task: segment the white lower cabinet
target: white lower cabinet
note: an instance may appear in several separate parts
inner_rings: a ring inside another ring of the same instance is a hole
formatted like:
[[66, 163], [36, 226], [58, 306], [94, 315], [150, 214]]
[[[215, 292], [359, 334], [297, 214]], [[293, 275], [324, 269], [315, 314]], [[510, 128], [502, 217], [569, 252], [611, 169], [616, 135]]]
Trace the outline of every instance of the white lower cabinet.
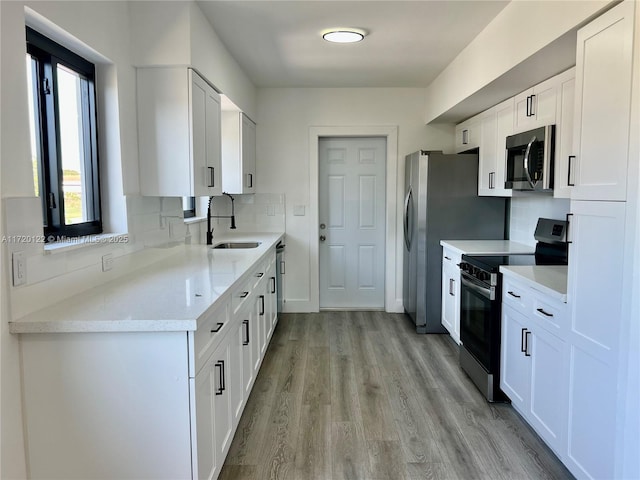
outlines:
[[460, 283], [460, 271], [458, 265], [461, 260], [461, 254], [443, 247], [442, 272], [442, 297], [441, 320], [442, 325], [448, 330], [451, 336], [456, 343], [460, 344], [460, 294], [461, 290]]
[[197, 454], [198, 474], [197, 479], [215, 479], [220, 471], [228, 448], [232, 439], [233, 428], [231, 396], [230, 354], [231, 344], [225, 341], [214, 351], [209, 360], [195, 378], [195, 424], [197, 435]]
[[566, 304], [545, 299], [543, 295], [526, 286], [512, 281], [505, 281], [503, 296], [502, 316], [501, 359], [501, 374], [500, 387], [510, 399], [514, 407], [558, 456], [563, 457], [566, 426], [566, 401], [568, 389], [567, 350], [566, 342], [557, 335], [566, 330], [565, 325], [568, 320], [566, 313]]
[[21, 339], [26, 437], [31, 479], [70, 478], [167, 479], [215, 479], [219, 475], [272, 334], [277, 305], [270, 300], [275, 290], [269, 268], [275, 264], [275, 251], [262, 259], [240, 279], [234, 289], [217, 300], [210, 313], [198, 319], [198, 327], [196, 331], [22, 334]]
[[616, 425], [619, 421], [619, 387], [621, 343], [624, 333], [625, 315], [623, 311], [625, 284], [623, 275], [625, 264], [625, 224], [627, 208], [626, 202], [571, 201], [571, 210], [568, 288], [572, 304], [571, 320], [568, 335], [570, 353], [567, 466], [577, 478], [616, 478]]

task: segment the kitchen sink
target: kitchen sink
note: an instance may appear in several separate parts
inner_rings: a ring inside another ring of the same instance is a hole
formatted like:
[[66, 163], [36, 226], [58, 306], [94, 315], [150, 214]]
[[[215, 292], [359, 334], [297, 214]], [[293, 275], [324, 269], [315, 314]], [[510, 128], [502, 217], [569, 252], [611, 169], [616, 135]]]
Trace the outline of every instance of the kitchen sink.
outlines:
[[249, 249], [258, 247], [262, 242], [225, 242], [217, 244], [212, 248], [217, 249]]

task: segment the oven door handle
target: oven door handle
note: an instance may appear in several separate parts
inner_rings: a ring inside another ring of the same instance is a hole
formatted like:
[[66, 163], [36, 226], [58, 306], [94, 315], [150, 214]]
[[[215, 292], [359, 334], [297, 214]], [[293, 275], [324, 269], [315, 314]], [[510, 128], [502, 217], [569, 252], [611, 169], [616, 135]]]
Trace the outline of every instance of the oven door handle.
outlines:
[[479, 282], [473, 277], [469, 275], [465, 272], [461, 272], [461, 284], [463, 288], [467, 288], [472, 291], [479, 294], [485, 298], [489, 300], [495, 300], [495, 289], [492, 287], [487, 287], [483, 284]]

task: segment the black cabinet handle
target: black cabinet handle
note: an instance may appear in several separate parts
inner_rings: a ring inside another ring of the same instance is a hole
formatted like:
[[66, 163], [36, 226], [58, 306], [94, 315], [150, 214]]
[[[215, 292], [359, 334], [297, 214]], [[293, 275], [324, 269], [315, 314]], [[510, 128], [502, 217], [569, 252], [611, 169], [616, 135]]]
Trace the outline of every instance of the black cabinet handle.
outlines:
[[261, 316], [263, 316], [265, 312], [265, 299], [264, 295], [260, 295], [259, 297], [261, 302], [261, 310], [259, 314]]
[[530, 107], [530, 116], [535, 116], [536, 114], [534, 107], [535, 103], [536, 95], [534, 94], [529, 98], [531, 98]]
[[569, 236], [570, 228], [570, 217], [574, 216], [573, 215], [572, 213], [568, 213], [567, 215], [566, 213], [566, 221], [567, 225], [566, 230], [566, 243], [569, 244], [574, 243], [570, 240]]
[[529, 336], [531, 333], [531, 331], [526, 331], [525, 334], [525, 351], [524, 349], [525, 356], [530, 357], [531, 355], [529, 352]]
[[531, 96], [527, 96], [526, 103], [526, 117], [530, 117], [531, 116], [530, 112], [531, 104]]
[[210, 171], [210, 185], [209, 183], [208, 187], [215, 187], [215, 172], [214, 167], [208, 167]]
[[446, 256], [444, 256], [445, 259], [450, 261], [452, 259], [450, 257]]
[[546, 316], [547, 317], [553, 317], [554, 315], [545, 311], [543, 308], [537, 308], [536, 310], [540, 313]]
[[215, 333], [219, 332], [222, 327], [225, 324], [223, 323], [219, 322], [216, 324], [216, 328], [213, 329], [212, 328], [211, 333]]
[[245, 298], [247, 297], [249, 293], [248, 291], [244, 291], [241, 295], [240, 293], [240, 298]]
[[217, 389], [216, 390], [215, 395], [222, 395], [223, 391], [225, 390], [224, 379], [224, 361], [219, 361], [215, 363], [214, 367], [216, 368], [220, 367], [219, 380], [219, 385]]
[[452, 278], [450, 279], [449, 280], [449, 295], [451, 296], [455, 296], [454, 289], [455, 280]]
[[243, 320], [243, 322], [242, 322], [245, 327], [245, 331], [246, 337], [245, 335], [246, 340], [243, 340], [243, 346], [245, 346], [249, 345], [250, 340], [249, 333], [249, 320]]
[[259, 272], [256, 276], [259, 278], [262, 278], [264, 274], [263, 272]]
[[467, 145], [469, 142], [469, 131], [470, 130], [466, 129], [462, 131], [462, 143], [463, 145]]
[[249, 173], [248, 175], [247, 173], [247, 188], [253, 188], [253, 174]]
[[516, 294], [512, 291], [508, 291], [508, 294], [513, 297], [516, 298], [521, 298], [521, 296]]
[[271, 294], [275, 294], [276, 292], [276, 278], [272, 276], [270, 279], [272, 281], [272, 285]]
[[575, 162], [576, 157], [575, 155], [572, 155], [568, 156], [568, 168], [567, 185], [570, 186], [575, 186], [575, 183], [572, 183], [571, 178], [572, 164], [574, 160]]
[[521, 352], [524, 353], [526, 352], [526, 348], [525, 344], [526, 340], [525, 339], [527, 330], [526, 328], [522, 328], [521, 331]]

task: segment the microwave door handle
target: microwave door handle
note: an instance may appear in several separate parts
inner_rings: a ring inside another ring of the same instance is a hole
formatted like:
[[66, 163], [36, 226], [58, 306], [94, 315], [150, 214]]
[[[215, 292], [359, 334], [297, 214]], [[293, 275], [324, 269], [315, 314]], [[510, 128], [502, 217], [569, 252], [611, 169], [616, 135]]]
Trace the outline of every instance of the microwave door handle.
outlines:
[[523, 163], [525, 174], [530, 185], [532, 189], [535, 189], [535, 185], [531, 177], [529, 169], [529, 158], [532, 145], [538, 140], [535, 135], [528, 144], [526, 149]]

